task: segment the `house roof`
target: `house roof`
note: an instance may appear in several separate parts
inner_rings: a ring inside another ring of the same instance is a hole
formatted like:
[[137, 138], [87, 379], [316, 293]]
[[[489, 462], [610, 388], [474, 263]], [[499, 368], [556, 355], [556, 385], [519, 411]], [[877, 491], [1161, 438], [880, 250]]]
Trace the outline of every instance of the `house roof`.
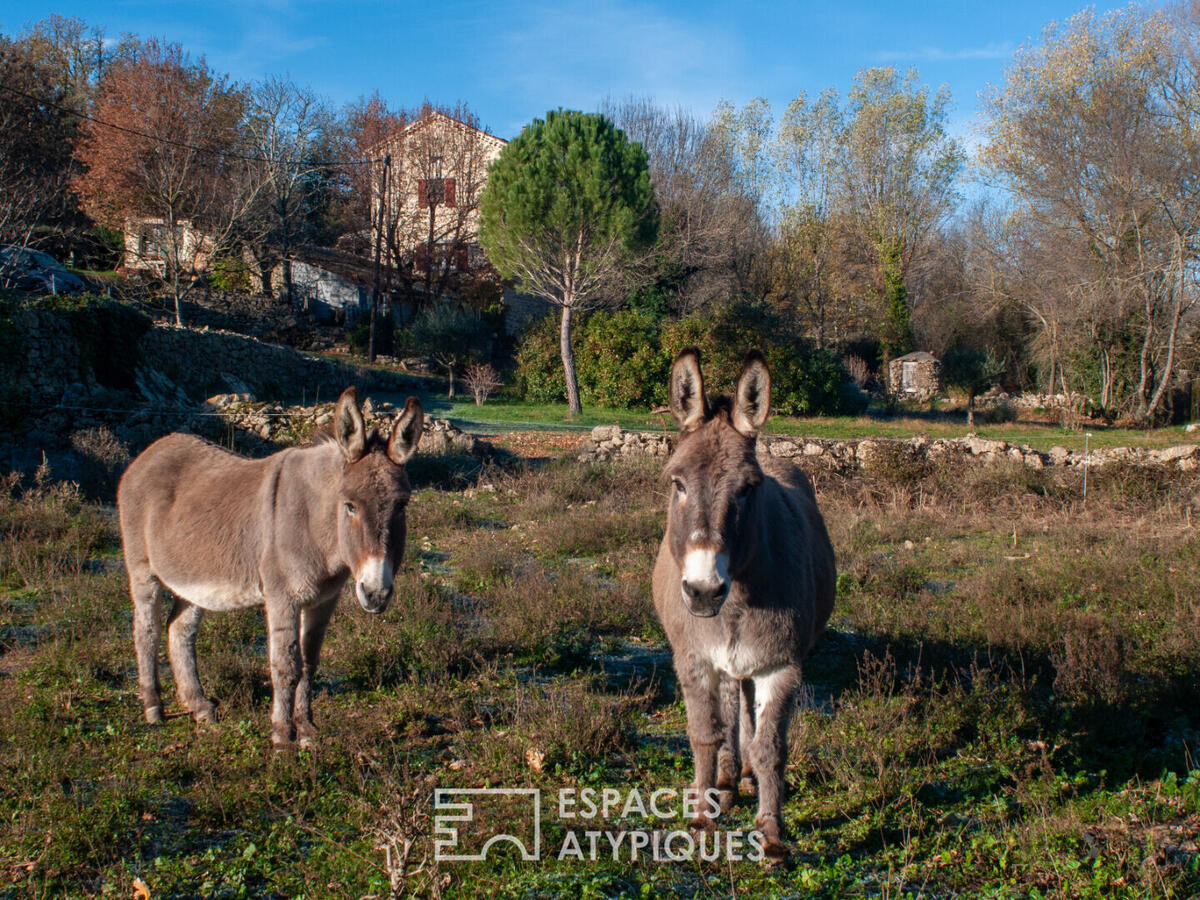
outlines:
[[446, 114], [436, 110], [432, 110], [387, 136], [371, 148], [373, 151], [378, 148], [414, 133], [439, 120], [446, 122], [455, 127], [473, 132], [501, 146], [507, 145], [507, 141]]
[[929, 353], [924, 351], [914, 351], [896, 358], [892, 361], [938, 361], [936, 357]]

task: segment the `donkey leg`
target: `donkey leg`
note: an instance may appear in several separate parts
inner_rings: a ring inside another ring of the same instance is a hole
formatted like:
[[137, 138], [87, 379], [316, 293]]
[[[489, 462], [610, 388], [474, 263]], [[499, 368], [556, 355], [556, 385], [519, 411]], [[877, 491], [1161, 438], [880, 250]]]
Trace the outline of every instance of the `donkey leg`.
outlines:
[[300, 644], [302, 659], [302, 670], [296, 690], [293, 720], [299, 745], [308, 749], [315, 744], [316, 730], [312, 720], [311, 709], [312, 685], [319, 662], [319, 654], [328, 623], [338, 600], [336, 593], [332, 598], [314, 607], [302, 609], [300, 620]]
[[268, 653], [273, 691], [271, 740], [275, 748], [279, 749], [291, 746], [294, 739], [293, 717], [297, 685], [300, 677], [301, 661], [299, 634], [299, 608], [294, 602], [285, 601], [275, 605], [268, 602], [266, 612], [268, 635]]
[[133, 609], [133, 630], [136, 656], [138, 668], [139, 692], [143, 704], [146, 721], [150, 724], [162, 723], [163, 714], [160, 685], [158, 674], [158, 654], [161, 626], [160, 598], [161, 590], [159, 582], [147, 571], [130, 572], [130, 586]]
[[168, 621], [168, 654], [175, 680], [177, 695], [181, 703], [193, 716], [197, 722], [207, 723], [216, 722], [215, 706], [204, 694], [198, 678], [196, 654], [196, 638], [203, 613], [203, 609], [180, 597], [176, 597]]
[[694, 758], [695, 778], [691, 787], [695, 794], [697, 812], [690, 824], [690, 827], [712, 832], [716, 827], [713, 820], [718, 810], [714, 810], [710, 801], [713, 792], [718, 750], [722, 740], [718, 701], [718, 688], [716, 674], [710, 670], [704, 672], [698, 664], [696, 670], [679, 676], [684, 697], [687, 719], [687, 731]]
[[719, 717], [722, 725], [723, 739], [719, 750], [717, 762], [717, 788], [720, 793], [720, 806], [723, 813], [729, 813], [737, 794], [737, 786], [741, 767], [739, 737], [739, 703], [741, 691], [738, 680], [726, 675], [721, 675], [719, 687]]
[[798, 667], [786, 667], [768, 675], [755, 677], [755, 709], [756, 731], [749, 747], [751, 765], [758, 785], [759, 801], [756, 828], [763, 836], [765, 854], [770, 863], [784, 862], [789, 854], [784, 842], [782, 806], [787, 747], [787, 730], [800, 680]]
[[755, 700], [754, 682], [752, 678], [741, 680], [740, 713], [740, 753], [741, 765], [739, 790], [749, 796], [756, 795], [757, 789], [753, 776], [750, 750], [750, 746], [755, 734], [754, 704]]

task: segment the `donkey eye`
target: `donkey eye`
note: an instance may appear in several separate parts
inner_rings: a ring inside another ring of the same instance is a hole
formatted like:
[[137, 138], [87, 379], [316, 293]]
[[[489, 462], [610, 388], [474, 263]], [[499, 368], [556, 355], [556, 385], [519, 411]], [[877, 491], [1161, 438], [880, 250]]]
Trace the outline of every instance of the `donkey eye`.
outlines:
[[672, 477], [672, 483], [676, 491], [680, 494], [686, 496], [686, 488], [682, 480], [677, 477]]
[[345, 507], [346, 513], [352, 517], [357, 516], [357, 508], [354, 503], [350, 502], [345, 502]]

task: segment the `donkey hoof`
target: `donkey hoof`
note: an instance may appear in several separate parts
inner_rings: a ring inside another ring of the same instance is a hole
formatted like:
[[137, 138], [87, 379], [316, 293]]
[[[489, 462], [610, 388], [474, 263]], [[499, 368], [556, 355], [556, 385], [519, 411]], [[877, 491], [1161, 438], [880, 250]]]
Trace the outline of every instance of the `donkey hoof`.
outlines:
[[713, 818], [701, 814], [692, 819], [688, 824], [689, 829], [695, 832], [701, 832], [709, 834], [714, 834], [717, 830], [717, 825]]
[[741, 794], [752, 797], [757, 795], [757, 785], [752, 776], [743, 776], [739, 783], [738, 789]]
[[211, 703], [206, 706], [196, 708], [193, 712], [193, 717], [197, 723], [207, 725], [217, 723], [217, 715], [214, 707]]
[[317, 742], [316, 735], [311, 733], [305, 733], [298, 736], [296, 743], [296, 747], [301, 750], [311, 751], [315, 751], [317, 747]]
[[783, 842], [767, 840], [763, 845], [763, 863], [769, 867], [789, 867], [791, 863], [790, 851]]
[[146, 723], [152, 725], [162, 724], [163, 720], [163, 711], [161, 705], [145, 707], [144, 712]]
[[719, 800], [720, 810], [722, 814], [728, 814], [732, 809], [737, 797], [737, 791], [731, 787], [719, 789]]
[[271, 742], [274, 749], [278, 751], [283, 750], [291, 750], [295, 748], [295, 734], [292, 728], [288, 726], [277, 726], [272, 728], [271, 735]]

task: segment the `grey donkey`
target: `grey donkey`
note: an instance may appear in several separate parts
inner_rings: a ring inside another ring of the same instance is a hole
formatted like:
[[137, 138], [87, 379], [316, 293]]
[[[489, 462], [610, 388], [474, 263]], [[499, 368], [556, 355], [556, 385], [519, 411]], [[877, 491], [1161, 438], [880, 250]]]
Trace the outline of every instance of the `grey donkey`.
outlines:
[[[777, 864], [788, 859], [782, 816], [788, 726], [801, 678], [802, 662], [822, 632], [834, 604], [836, 559], [809, 480], [788, 461], [771, 458], [760, 464], [755, 440], [769, 414], [770, 374], [761, 352], [748, 353], [733, 396], [706, 400], [698, 349], [686, 348], [675, 360], [669, 381], [670, 408], [682, 432], [663, 473], [669, 481], [668, 522], [653, 574], [653, 601], [669, 639], [686, 708], [688, 735], [695, 761], [695, 788], [704, 798], [716, 785], [722, 812], [728, 812], [741, 785], [758, 793], [757, 825], [767, 860]], [[702, 798], [692, 827], [714, 830], [714, 811]]]
[[423, 407], [411, 396], [386, 440], [366, 428], [353, 387], [339, 396], [330, 433], [319, 433], [310, 447], [286, 449], [259, 460], [244, 458], [191, 435], [171, 434], [153, 443], [130, 464], [118, 487], [119, 519], [133, 605], [133, 624], [141, 697], [147, 722], [160, 723], [163, 715], [157, 660], [161, 627], [160, 592], [165, 586], [175, 597], [168, 619], [168, 654], [180, 703], [200, 722], [215, 721], [214, 705], [202, 692], [196, 667], [195, 637], [204, 612], [265, 606], [273, 696], [271, 738], [275, 747], [312, 746], [316, 736], [311, 714], [312, 685], [326, 628], [348, 576], [353, 578], [358, 602], [369, 612], [383, 612], [389, 603], [406, 538], [406, 508], [411, 493], [405, 465], [418, 446], [423, 426]]

